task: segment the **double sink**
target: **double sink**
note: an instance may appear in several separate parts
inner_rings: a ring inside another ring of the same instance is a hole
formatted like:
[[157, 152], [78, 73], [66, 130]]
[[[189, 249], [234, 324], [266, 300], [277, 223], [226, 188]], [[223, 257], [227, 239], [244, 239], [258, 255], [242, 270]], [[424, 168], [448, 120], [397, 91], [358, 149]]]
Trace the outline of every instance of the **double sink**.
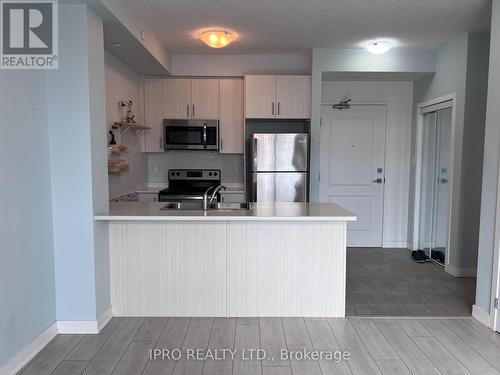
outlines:
[[[159, 210], [202, 210], [203, 206], [202, 202], [168, 202]], [[235, 203], [215, 202], [212, 204], [210, 204], [208, 210], [224, 211], [233, 210], [246, 210], [250, 209], [250, 203]]]

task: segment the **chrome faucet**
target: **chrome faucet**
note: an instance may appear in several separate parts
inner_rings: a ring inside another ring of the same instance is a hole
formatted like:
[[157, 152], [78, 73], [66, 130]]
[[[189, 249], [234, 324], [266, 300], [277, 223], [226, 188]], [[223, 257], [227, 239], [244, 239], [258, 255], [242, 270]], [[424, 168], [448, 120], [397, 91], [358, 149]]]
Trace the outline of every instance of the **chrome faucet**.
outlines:
[[[213, 186], [209, 187], [205, 192], [203, 196], [203, 210], [208, 210], [209, 205], [211, 204], [217, 194], [220, 190], [227, 191], [227, 188], [223, 185], [218, 185], [218, 186], [214, 188]], [[209, 192], [213, 189], [214, 189], [213, 193], [212, 194], [210, 198], [208, 198]]]

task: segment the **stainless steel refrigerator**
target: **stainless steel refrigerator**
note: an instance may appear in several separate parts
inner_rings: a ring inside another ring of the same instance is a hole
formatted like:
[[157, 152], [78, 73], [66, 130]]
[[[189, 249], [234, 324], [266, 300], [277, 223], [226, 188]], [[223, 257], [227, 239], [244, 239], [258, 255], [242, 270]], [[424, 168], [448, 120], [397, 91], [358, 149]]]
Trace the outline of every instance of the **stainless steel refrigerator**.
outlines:
[[287, 133], [273, 134], [255, 133], [252, 137], [252, 175], [250, 199], [254, 202], [308, 202], [309, 167], [309, 135], [305, 133]]

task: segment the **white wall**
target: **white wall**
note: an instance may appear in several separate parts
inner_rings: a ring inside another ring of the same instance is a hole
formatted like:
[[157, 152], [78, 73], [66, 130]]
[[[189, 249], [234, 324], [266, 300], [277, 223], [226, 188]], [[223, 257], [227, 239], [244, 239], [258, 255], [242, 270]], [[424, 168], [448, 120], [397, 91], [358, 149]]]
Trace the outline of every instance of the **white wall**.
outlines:
[[49, 134], [47, 120], [46, 97], [44, 71], [24, 71], [0, 70], [0, 111], [2, 118], [0, 125], [0, 173], [2, 180], [0, 187], [0, 347], [0, 374], [5, 364], [54, 323], [56, 318], [55, 305], [54, 262], [52, 227], [51, 192], [49, 150]]
[[108, 240], [105, 226], [94, 222], [93, 215], [108, 208], [105, 98], [104, 58], [102, 21], [84, 5], [60, 5], [59, 69], [46, 73], [51, 169], [53, 228], [54, 237], [57, 320], [67, 321], [84, 320], [94, 321], [110, 306], [109, 291], [109, 281]]
[[310, 74], [311, 70], [311, 55], [172, 55], [172, 75], [179, 76], [242, 76], [246, 74]]
[[433, 73], [435, 68], [435, 52], [427, 50], [416, 50], [394, 49], [383, 55], [374, 55], [363, 49], [314, 49], [312, 65], [312, 93], [311, 116], [311, 174], [310, 195], [313, 202], [318, 200], [319, 185], [320, 135], [320, 116], [322, 88], [322, 78], [324, 72], [358, 72], [383, 73], [399, 75], [403, 73]]
[[476, 305], [486, 312], [490, 313], [490, 306], [493, 254], [499, 248], [494, 243], [496, 219], [496, 209], [500, 148], [500, 53], [500, 0], [493, 0], [491, 36], [491, 46], [489, 62], [489, 74], [487, 108], [484, 150], [483, 170], [481, 204], [478, 267], [478, 272], [476, 298]]
[[[119, 100], [132, 100], [133, 104], [133, 109], [136, 116], [136, 121], [140, 124], [143, 120], [140, 92], [140, 76], [135, 72], [106, 51], [105, 56], [106, 96], [106, 124], [109, 129], [114, 122], [121, 121], [122, 110], [118, 105]], [[142, 139], [140, 135], [134, 140], [133, 132], [128, 132], [121, 142], [129, 148], [129, 153], [113, 155], [124, 160], [129, 166], [129, 172], [109, 175], [109, 194], [111, 198], [126, 193], [134, 191], [139, 187], [145, 184], [146, 174], [146, 159], [141, 149]], [[115, 135], [118, 135], [115, 130]]]
[[487, 58], [489, 45], [488, 34], [465, 33], [458, 38], [446, 44], [438, 50], [436, 62], [436, 71], [434, 76], [415, 81], [414, 100], [416, 104], [440, 97], [447, 94], [456, 93], [455, 151], [454, 166], [454, 182], [451, 200], [452, 206], [450, 243], [450, 264], [447, 270], [453, 274], [472, 275], [476, 273], [478, 226], [481, 178], [478, 174], [482, 167], [481, 157], [484, 131], [484, 106], [479, 103], [486, 101], [486, 86]]
[[384, 214], [383, 247], [407, 247], [408, 242], [407, 237], [410, 160], [410, 155], [413, 96], [413, 82], [347, 82], [322, 82], [322, 104], [334, 104], [347, 97], [352, 98], [354, 104], [363, 103], [370, 104], [379, 103], [387, 105], [386, 151], [385, 172], [386, 182], [384, 190]]

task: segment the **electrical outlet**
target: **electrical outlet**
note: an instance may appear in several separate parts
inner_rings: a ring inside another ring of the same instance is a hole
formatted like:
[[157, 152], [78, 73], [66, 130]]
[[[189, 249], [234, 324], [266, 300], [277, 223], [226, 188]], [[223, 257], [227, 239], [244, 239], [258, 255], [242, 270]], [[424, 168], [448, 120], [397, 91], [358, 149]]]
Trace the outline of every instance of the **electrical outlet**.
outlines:
[[156, 163], [152, 165], [152, 170], [153, 174], [157, 175], [159, 172], [159, 164]]

